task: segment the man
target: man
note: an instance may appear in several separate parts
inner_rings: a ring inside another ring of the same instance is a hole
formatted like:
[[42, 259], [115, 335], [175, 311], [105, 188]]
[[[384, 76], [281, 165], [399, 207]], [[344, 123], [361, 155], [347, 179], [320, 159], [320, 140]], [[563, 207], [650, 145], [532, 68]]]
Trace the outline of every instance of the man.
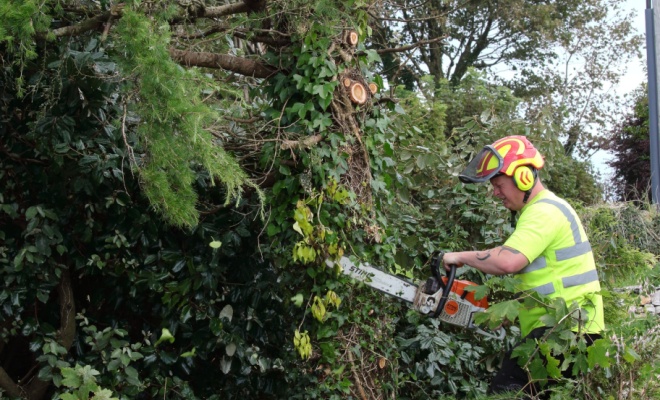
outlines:
[[[502, 200], [504, 206], [514, 213], [520, 213], [514, 232], [503, 245], [485, 251], [470, 251], [446, 253], [443, 258], [444, 267], [449, 270], [449, 265], [468, 265], [488, 274], [496, 275], [515, 274], [520, 283], [521, 292], [532, 291], [551, 297], [563, 297], [568, 306], [577, 302], [586, 321], [583, 325], [574, 329], [586, 334], [588, 344], [592, 343], [604, 329], [603, 306], [599, 282], [592, 251], [584, 230], [576, 213], [568, 203], [545, 188], [536, 174], [544, 165], [544, 159], [525, 136], [508, 136], [486, 146], [470, 163], [458, 178], [465, 183], [491, 182], [494, 196]], [[500, 370], [491, 383], [490, 391], [495, 393], [523, 389], [529, 393], [534, 387], [528, 384], [528, 376], [511, 356], [511, 350], [507, 355]], [[540, 319], [546, 311], [543, 307], [521, 309], [519, 315], [523, 343], [527, 338], [540, 339], [548, 329]]]

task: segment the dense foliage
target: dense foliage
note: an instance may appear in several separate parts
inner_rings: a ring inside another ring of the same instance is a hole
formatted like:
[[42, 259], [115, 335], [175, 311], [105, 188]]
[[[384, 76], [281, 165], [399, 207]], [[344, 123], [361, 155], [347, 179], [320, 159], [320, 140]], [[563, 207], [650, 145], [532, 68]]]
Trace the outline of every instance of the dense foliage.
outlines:
[[[0, 390], [5, 398], [74, 399], [375, 398], [421, 399], [446, 396], [466, 398], [481, 397], [503, 351], [516, 340], [517, 330], [511, 325], [506, 341], [494, 341], [419, 315], [397, 301], [350, 281], [323, 260], [349, 255], [417, 281], [428, 277], [428, 256], [437, 249], [487, 248], [501, 242], [510, 230], [507, 211], [488, 195], [487, 186], [457, 184], [456, 174], [482, 145], [511, 132], [529, 135], [548, 159], [541, 177], [554, 191], [579, 203], [594, 205], [601, 193], [586, 165], [565, 154], [563, 131], [552, 121], [553, 109], [519, 119], [529, 103], [507, 87], [493, 85], [482, 71], [468, 67], [455, 79], [421, 76], [414, 91], [388, 84], [381, 54], [402, 53], [405, 48], [386, 48], [371, 41], [378, 24], [373, 10], [380, 2], [354, 1], [128, 2], [0, 0], [0, 279]], [[658, 371], [650, 358], [658, 343], [646, 321], [629, 322], [627, 315], [614, 311], [609, 319], [617, 340], [603, 340], [592, 354], [559, 322], [542, 353], [531, 351], [530, 373], [536, 378], [554, 377], [553, 356], [571, 351], [585, 374], [576, 385], [559, 386], [560, 394], [597, 398], [646, 386]], [[615, 241], [606, 235], [621, 218], [616, 209], [584, 208], [607, 287], [618, 286], [622, 278], [635, 276], [653, 286], [656, 248], [650, 235], [630, 235], [637, 221], [624, 226]], [[511, 301], [510, 280], [489, 279], [472, 271], [465, 276], [482, 284], [479, 291], [500, 304], [482, 318], [487, 325], [515, 319], [518, 303]], [[345, 81], [377, 86], [362, 105], [352, 101]], [[549, 312], [557, 322], [572, 312], [570, 305], [554, 304]], [[635, 299], [614, 293], [609, 306], [616, 311]], [[648, 347], [635, 348], [636, 335], [647, 331]], [[657, 228], [658, 216], [649, 211], [643, 221]], [[346, 32], [357, 34], [359, 44], [346, 43]], [[475, 16], [482, 11], [476, 3], [468, 9]], [[516, 11], [523, 12], [528, 2], [518, 1]], [[452, 15], [469, 18], [454, 7]], [[618, 373], [619, 382], [605, 378]]]

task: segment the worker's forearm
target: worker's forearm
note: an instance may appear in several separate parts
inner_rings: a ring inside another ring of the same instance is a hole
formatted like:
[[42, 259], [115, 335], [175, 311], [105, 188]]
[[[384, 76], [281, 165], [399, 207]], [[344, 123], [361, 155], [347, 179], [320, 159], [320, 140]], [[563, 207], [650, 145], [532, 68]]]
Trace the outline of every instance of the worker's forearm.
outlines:
[[443, 259], [445, 266], [452, 264], [460, 266], [464, 265], [468, 265], [488, 274], [495, 275], [503, 275], [517, 272], [527, 264], [527, 260], [525, 256], [516, 250], [505, 246], [500, 246], [492, 249], [480, 251], [469, 251], [450, 253], [446, 253]]

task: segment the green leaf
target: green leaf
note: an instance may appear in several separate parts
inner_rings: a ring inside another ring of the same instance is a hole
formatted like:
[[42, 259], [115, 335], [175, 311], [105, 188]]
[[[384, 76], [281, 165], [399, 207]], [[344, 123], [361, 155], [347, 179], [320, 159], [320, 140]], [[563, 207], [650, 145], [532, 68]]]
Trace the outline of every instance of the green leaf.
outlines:
[[640, 355], [636, 353], [634, 349], [631, 347], [626, 346], [624, 354], [623, 357], [625, 361], [632, 364], [632, 363], [641, 359]]
[[539, 319], [540, 321], [544, 323], [544, 325], [548, 327], [552, 327], [556, 325], [557, 324], [557, 320], [555, 316], [555, 315], [549, 313], [542, 315]]
[[63, 377], [62, 381], [62, 385], [72, 388], [76, 388], [80, 387], [81, 383], [82, 383], [81, 378], [78, 374], [77, 371], [72, 368], [63, 368], [61, 372]]
[[597, 339], [587, 350], [589, 367], [593, 369], [597, 364], [603, 368], [608, 368], [611, 364], [611, 360], [608, 355], [609, 345], [608, 341], [603, 339]]
[[304, 299], [302, 294], [299, 293], [289, 299], [298, 307], [301, 307], [302, 303]]
[[92, 400], [118, 400], [118, 398], [116, 397], [112, 397], [112, 393], [110, 390], [106, 389], [100, 389], [96, 391], [95, 390], [94, 395], [91, 399]]
[[529, 364], [528, 368], [531, 375], [533, 379], [544, 380], [548, 378], [548, 372], [543, 362], [539, 357], [535, 357], [533, 361]]
[[297, 232], [302, 236], [304, 237], [304, 235], [301, 228], [300, 229], [300, 225], [298, 221], [296, 221], [293, 225], [293, 229]]
[[169, 341], [167, 342], [172, 343], [176, 340], [175, 339], [171, 333], [167, 328], [162, 328], [161, 336], [156, 342], [153, 346], [157, 346], [161, 343], [165, 341]]
[[185, 358], [192, 357], [196, 355], [196, 349], [194, 346], [193, 349], [191, 351], [185, 352], [180, 355], [180, 357]]
[[546, 358], [546, 369], [549, 376], [553, 378], [558, 378], [561, 376], [561, 372], [559, 368], [558, 369], [559, 364], [559, 360], [552, 356], [548, 343], [540, 343], [539, 348], [541, 352]]
[[517, 300], [508, 300], [490, 306], [485, 312], [491, 315], [491, 320], [494, 319], [501, 320], [506, 319], [513, 322], [518, 317], [520, 304]]
[[467, 286], [465, 289], [466, 291], [474, 293], [474, 297], [476, 300], [480, 300], [487, 296], [490, 290], [486, 285], [477, 285], [475, 286]]
[[25, 215], [27, 220], [30, 220], [34, 218], [38, 212], [37, 207], [30, 207], [26, 210], [26, 214]]

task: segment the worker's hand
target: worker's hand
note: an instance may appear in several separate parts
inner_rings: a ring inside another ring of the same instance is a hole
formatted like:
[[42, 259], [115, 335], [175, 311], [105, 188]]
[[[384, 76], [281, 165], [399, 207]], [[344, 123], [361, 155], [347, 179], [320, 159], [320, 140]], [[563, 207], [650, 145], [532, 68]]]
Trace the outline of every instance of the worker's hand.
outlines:
[[446, 271], [450, 271], [451, 267], [449, 266], [453, 265], [459, 268], [461, 267], [465, 264], [459, 260], [459, 253], [453, 252], [449, 252], [444, 254], [443, 259], [443, 265]]

